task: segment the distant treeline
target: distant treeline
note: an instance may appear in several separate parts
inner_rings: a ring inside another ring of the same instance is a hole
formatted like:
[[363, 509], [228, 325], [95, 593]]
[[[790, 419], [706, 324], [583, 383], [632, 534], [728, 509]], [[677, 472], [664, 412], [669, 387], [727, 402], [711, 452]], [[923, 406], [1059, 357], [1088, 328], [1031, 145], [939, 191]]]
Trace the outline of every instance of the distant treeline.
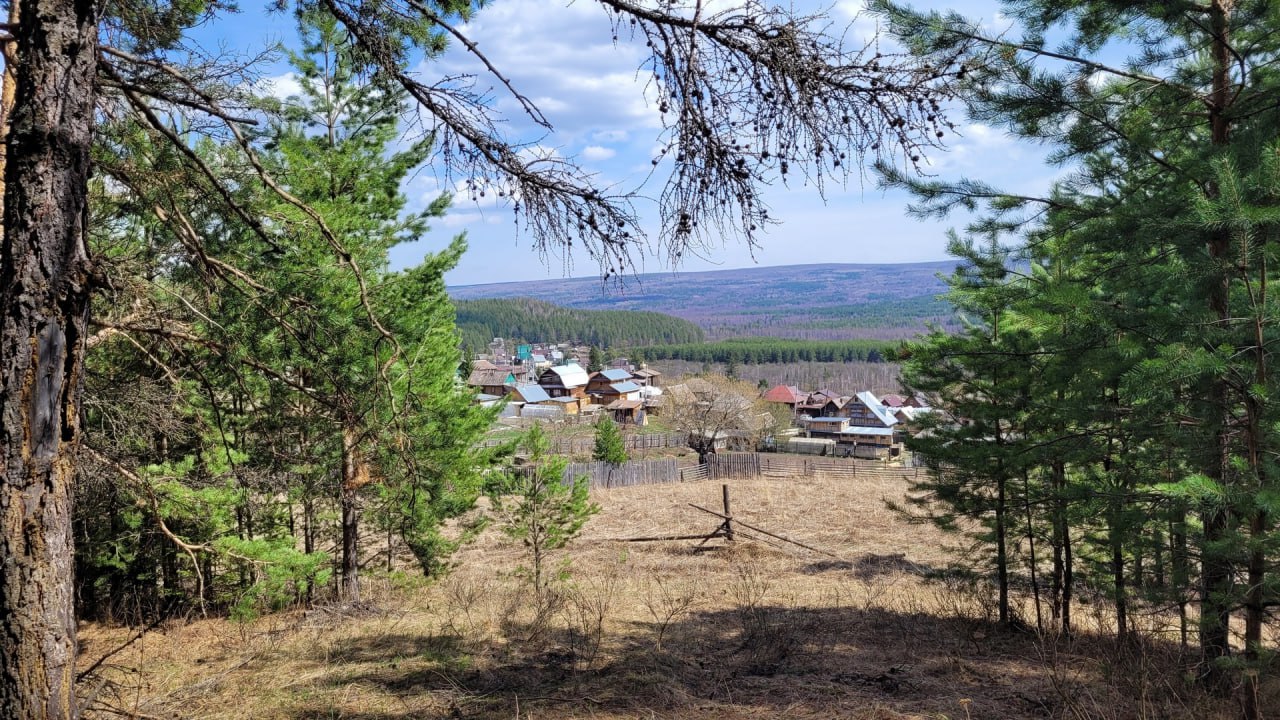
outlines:
[[807, 362], [882, 362], [889, 358], [898, 343], [875, 340], [812, 341], [774, 338], [737, 338], [708, 343], [692, 343], [644, 347], [643, 354], [646, 360], [678, 359], [695, 362], [712, 362], [745, 364]]
[[628, 347], [652, 345], [701, 343], [705, 338], [703, 330], [689, 321], [656, 312], [612, 310], [576, 310], [529, 298], [456, 300], [457, 323], [465, 345], [474, 349], [484, 349], [495, 336], [531, 342], [553, 342], [574, 341], [601, 347]]

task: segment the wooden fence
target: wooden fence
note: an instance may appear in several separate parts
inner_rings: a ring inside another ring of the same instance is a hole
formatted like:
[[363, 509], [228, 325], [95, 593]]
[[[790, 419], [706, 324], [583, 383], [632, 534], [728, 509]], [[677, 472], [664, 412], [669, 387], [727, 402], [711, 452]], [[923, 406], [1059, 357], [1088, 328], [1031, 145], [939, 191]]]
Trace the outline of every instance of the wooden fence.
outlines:
[[774, 453], [719, 453], [710, 458], [709, 477], [713, 479], [725, 479], [749, 477], [763, 477], [782, 478], [821, 476], [854, 479], [861, 476], [870, 477], [918, 477], [919, 468], [890, 465], [874, 460], [813, 457], [801, 455]]
[[616, 465], [601, 462], [569, 464], [564, 477], [587, 476], [593, 489], [693, 481], [710, 479], [719, 480], [758, 478], [832, 477], [853, 480], [860, 478], [916, 478], [922, 472], [921, 468], [890, 465], [870, 460], [822, 458], [766, 453], [719, 453], [710, 457], [707, 464], [681, 468], [675, 459], [639, 461]]
[[[687, 447], [686, 437], [679, 433], [665, 433], [663, 434], [630, 434], [622, 436], [624, 447], [629, 451], [669, 448], [680, 448]], [[559, 438], [551, 440], [551, 452], [558, 454], [576, 454], [589, 453], [593, 451], [595, 441], [593, 436], [581, 437]]]
[[[659, 433], [655, 434], [632, 434], [623, 436], [624, 447], [629, 451], [670, 448], [682, 448], [687, 447], [685, 435], [678, 433]], [[594, 448], [594, 436], [581, 436], [577, 437], [550, 438], [550, 452], [554, 454], [569, 455], [590, 453]], [[495, 447], [508, 441], [490, 438], [486, 438], [479, 443], [479, 447]]]
[[603, 462], [579, 463], [572, 463], [567, 466], [565, 472], [565, 478], [584, 476], [589, 478], [590, 486], [594, 488], [607, 488], [680, 482], [684, 479], [677, 460], [667, 459], [665, 460], [639, 461], [616, 465]]

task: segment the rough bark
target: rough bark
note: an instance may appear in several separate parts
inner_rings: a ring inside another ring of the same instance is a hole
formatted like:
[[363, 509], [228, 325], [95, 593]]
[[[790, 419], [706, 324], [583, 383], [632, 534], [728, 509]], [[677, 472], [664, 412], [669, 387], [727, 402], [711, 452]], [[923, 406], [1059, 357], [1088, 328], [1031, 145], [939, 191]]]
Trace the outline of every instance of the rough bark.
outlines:
[[97, 41], [97, 6], [91, 1], [21, 0], [21, 22], [13, 31], [17, 52], [15, 96], [6, 146], [4, 235], [0, 250], [0, 460], [4, 468], [4, 486], [0, 496], [0, 514], [4, 527], [0, 559], [0, 614], [5, 620], [0, 636], [0, 715], [11, 719], [75, 718], [78, 714], [74, 694], [76, 643], [74, 615], [73, 550], [71, 505], [75, 453], [80, 440], [79, 414], [89, 297], [89, 260], [85, 243], [87, 190], [95, 95], [94, 81]]

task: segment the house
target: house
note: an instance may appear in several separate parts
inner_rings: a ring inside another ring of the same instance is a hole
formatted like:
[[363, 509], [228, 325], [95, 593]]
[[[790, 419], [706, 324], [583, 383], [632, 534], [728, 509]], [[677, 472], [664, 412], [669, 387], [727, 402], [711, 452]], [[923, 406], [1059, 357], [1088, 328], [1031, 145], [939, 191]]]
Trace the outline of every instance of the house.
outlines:
[[576, 363], [571, 363], [563, 365], [549, 367], [538, 376], [538, 384], [543, 387], [551, 398], [570, 396], [583, 399], [587, 399], [587, 386], [589, 378], [586, 370]]
[[643, 404], [643, 398], [641, 392], [641, 387], [630, 381], [626, 381], [610, 384], [591, 393], [592, 402], [601, 405], [608, 405], [620, 400], [633, 401]]
[[814, 417], [806, 422], [806, 434], [807, 438], [835, 440], [835, 454], [840, 455], [876, 459], [895, 456], [900, 452], [892, 428], [854, 425], [850, 417]]
[[838, 439], [842, 432], [849, 427], [849, 418], [836, 416], [821, 416], [809, 418], [805, 424], [807, 437], [814, 438], [823, 438]]
[[477, 369], [473, 369], [467, 380], [467, 385], [478, 389], [481, 393], [500, 397], [507, 394], [507, 386], [517, 384], [517, 377], [509, 367], [497, 367]]
[[563, 415], [577, 415], [581, 413], [584, 399], [570, 395], [558, 397], [552, 397], [547, 404], [561, 408]]
[[530, 383], [528, 384], [517, 384], [509, 388], [512, 402], [517, 402], [529, 405], [543, 403], [549, 403], [551, 399], [545, 390], [538, 384]]
[[631, 373], [624, 369], [607, 369], [591, 374], [588, 381], [586, 390], [589, 395], [594, 396], [599, 394], [611, 385], [618, 383], [627, 382], [631, 380]]
[[837, 442], [843, 450], [855, 457], [877, 459], [898, 456], [901, 447], [897, 443], [894, 436], [894, 430], [890, 428], [859, 426], [849, 426], [842, 431]]
[[616, 422], [640, 425], [647, 425], [647, 413], [645, 412], [643, 400], [618, 399], [606, 405], [604, 409], [609, 412]]
[[889, 408], [900, 408], [906, 406], [907, 399], [901, 395], [895, 394], [886, 394], [879, 398], [882, 404]]
[[846, 413], [850, 420], [851, 425], [871, 427], [891, 428], [899, 422], [892, 410], [883, 405], [875, 395], [868, 391], [858, 392], [848, 405]]
[[811, 417], [840, 415], [847, 401], [833, 391], [823, 389], [811, 393], [801, 402], [794, 406], [797, 414]]
[[782, 385], [778, 385], [768, 390], [761, 398], [766, 402], [782, 404], [788, 406], [791, 411], [795, 413], [798, 405], [803, 402], [808, 398], [809, 394], [803, 391], [798, 386]]
[[663, 374], [658, 371], [641, 366], [640, 368], [632, 372], [632, 381], [643, 387], [649, 387], [656, 386], [658, 382], [657, 378]]

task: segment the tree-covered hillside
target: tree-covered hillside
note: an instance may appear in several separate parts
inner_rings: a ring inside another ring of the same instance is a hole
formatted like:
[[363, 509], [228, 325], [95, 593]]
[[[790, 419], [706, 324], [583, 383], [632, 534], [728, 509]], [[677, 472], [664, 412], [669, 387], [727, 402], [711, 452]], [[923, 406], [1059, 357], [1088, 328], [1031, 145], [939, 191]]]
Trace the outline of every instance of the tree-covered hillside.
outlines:
[[632, 346], [664, 344], [701, 343], [705, 334], [696, 324], [657, 312], [612, 310], [600, 311], [571, 309], [530, 298], [465, 300], [457, 302], [457, 322], [465, 345], [472, 348], [484, 348], [495, 336], [534, 342], [574, 341], [597, 346]]
[[763, 363], [883, 361], [897, 344], [890, 342], [873, 340], [810, 341], [762, 337], [758, 338], [740, 338], [710, 343], [668, 345], [644, 348], [645, 360], [677, 359], [698, 362], [746, 363]]

